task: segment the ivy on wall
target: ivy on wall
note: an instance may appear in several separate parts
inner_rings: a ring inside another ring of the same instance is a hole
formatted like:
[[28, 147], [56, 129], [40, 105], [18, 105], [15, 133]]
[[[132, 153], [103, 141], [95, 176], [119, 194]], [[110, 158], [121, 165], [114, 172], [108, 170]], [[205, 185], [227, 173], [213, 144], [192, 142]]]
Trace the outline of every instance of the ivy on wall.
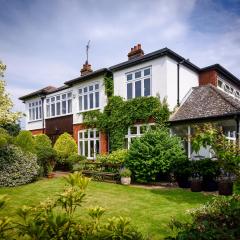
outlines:
[[90, 128], [96, 127], [96, 128], [109, 134], [110, 146], [110, 152], [119, 149], [124, 148], [125, 136], [127, 133], [128, 128], [138, 121], [144, 124], [148, 122], [150, 118], [153, 118], [156, 123], [162, 125], [169, 119], [170, 112], [167, 104], [165, 100], [161, 102], [158, 97], [141, 97], [126, 101], [125, 101], [119, 96], [113, 96], [108, 98], [108, 103], [105, 107], [103, 112], [96, 110], [83, 113], [83, 119], [86, 126]]
[[113, 96], [113, 90], [114, 92], [113, 85], [114, 87], [113, 83], [113, 79], [112, 74], [108, 73], [109, 74], [105, 74], [104, 79], [105, 93], [108, 98]]

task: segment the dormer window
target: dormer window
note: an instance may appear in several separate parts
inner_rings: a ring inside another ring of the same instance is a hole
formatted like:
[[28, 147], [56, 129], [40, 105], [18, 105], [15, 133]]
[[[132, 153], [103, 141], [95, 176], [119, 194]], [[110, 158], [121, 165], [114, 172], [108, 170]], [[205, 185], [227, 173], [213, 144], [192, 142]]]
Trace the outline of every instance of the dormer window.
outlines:
[[127, 98], [128, 100], [133, 98], [146, 96], [150, 96], [151, 94], [151, 67], [147, 67], [147, 68], [140, 69], [126, 74], [127, 84]]

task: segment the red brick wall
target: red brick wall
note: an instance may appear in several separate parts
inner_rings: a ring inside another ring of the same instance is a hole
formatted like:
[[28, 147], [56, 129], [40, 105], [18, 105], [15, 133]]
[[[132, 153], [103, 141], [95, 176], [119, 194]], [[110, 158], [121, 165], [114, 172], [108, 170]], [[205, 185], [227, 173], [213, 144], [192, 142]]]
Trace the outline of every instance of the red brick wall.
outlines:
[[[103, 154], [107, 153], [108, 151], [108, 139], [107, 134], [106, 134], [102, 132], [100, 134], [100, 153]], [[76, 124], [74, 125], [73, 126], [73, 136], [76, 142], [77, 144], [78, 142], [78, 131], [85, 129], [86, 129], [86, 126], [83, 124]]]
[[34, 130], [31, 130], [29, 131], [33, 134], [31, 135], [36, 135], [44, 133], [43, 129], [38, 129]]
[[205, 71], [201, 73], [200, 72], [199, 79], [199, 86], [210, 84], [215, 85], [213, 86], [217, 86], [217, 72], [214, 70], [207, 70], [209, 71]]

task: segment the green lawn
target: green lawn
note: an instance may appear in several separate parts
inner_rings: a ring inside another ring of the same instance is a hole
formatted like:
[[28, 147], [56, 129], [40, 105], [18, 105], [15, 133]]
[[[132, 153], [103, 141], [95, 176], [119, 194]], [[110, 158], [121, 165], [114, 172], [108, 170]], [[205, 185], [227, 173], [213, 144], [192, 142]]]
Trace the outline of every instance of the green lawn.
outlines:
[[[91, 182], [88, 188], [87, 195], [83, 208], [79, 209], [78, 215], [86, 216], [86, 207], [99, 205], [107, 209], [105, 217], [118, 216], [127, 216], [131, 218], [133, 223], [145, 234], [147, 234], [152, 239], [161, 239], [171, 233], [167, 225], [172, 217], [180, 219], [186, 218], [186, 210], [196, 208], [212, 198], [199, 193], [193, 193], [186, 190], [179, 189], [165, 190], [157, 190], [145, 189], [108, 183], [95, 182]], [[47, 197], [55, 195], [63, 189], [65, 184], [63, 177], [50, 180], [47, 179], [23, 186], [12, 188], [0, 188], [0, 194], [8, 194], [9, 198], [11, 199], [6, 210], [2, 211], [0, 214], [10, 216], [14, 218], [16, 209], [24, 205], [35, 205]]]

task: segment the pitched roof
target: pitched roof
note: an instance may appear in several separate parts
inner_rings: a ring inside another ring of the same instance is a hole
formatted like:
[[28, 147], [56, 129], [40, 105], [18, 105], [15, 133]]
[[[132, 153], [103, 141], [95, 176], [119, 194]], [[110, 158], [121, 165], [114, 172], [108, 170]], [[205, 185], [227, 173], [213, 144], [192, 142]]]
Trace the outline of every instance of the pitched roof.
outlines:
[[23, 100], [25, 100], [31, 98], [35, 96], [39, 96], [46, 95], [53, 92], [57, 90], [57, 88], [52, 86], [48, 86], [46, 87], [41, 89], [28, 94], [23, 96], [18, 99]]
[[174, 59], [178, 62], [184, 61], [182, 64], [197, 72], [200, 71], [200, 68], [195, 65], [188, 60], [184, 58], [175, 52], [170, 49], [166, 47], [161, 49], [135, 58], [110, 67], [109, 69], [112, 71], [115, 71], [130, 67], [150, 60], [155, 59], [162, 56], [168, 56]]
[[79, 77], [65, 82], [64, 84], [69, 85], [70, 85], [70, 86], [79, 82], [83, 82], [84, 81], [92, 78], [95, 77], [102, 75], [107, 72], [110, 72], [109, 69], [105, 68], [100, 68], [102, 69], [99, 69], [83, 76], [81, 76]]
[[240, 100], [237, 99], [227, 94], [221, 90], [212, 85], [201, 86], [192, 88], [192, 92], [190, 94], [187, 98], [178, 109], [174, 112], [170, 118], [170, 122], [174, 122], [187, 120], [202, 119], [207, 118], [224, 116], [236, 114], [240, 114]]

